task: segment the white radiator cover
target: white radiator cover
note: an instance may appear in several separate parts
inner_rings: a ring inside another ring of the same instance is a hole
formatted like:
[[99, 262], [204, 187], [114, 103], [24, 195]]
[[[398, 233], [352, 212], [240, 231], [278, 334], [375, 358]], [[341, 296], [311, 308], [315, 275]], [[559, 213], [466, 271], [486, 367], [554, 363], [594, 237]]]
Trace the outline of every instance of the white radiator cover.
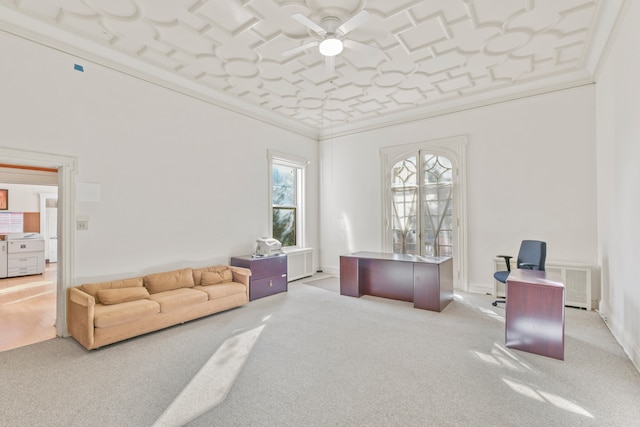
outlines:
[[288, 249], [284, 251], [287, 255], [287, 274], [289, 282], [305, 277], [309, 277], [313, 275], [313, 248], [305, 248], [301, 249]]
[[[575, 263], [545, 262], [545, 270], [551, 272], [556, 273], [560, 275], [565, 286], [565, 305], [573, 307], [583, 308], [587, 310], [591, 310], [594, 303], [592, 300], [592, 267], [587, 265]], [[494, 280], [494, 295], [499, 298], [505, 296], [505, 284]], [[506, 264], [503, 258], [494, 258], [494, 271], [506, 271]], [[511, 258], [511, 269], [516, 268], [515, 266], [517, 257]]]

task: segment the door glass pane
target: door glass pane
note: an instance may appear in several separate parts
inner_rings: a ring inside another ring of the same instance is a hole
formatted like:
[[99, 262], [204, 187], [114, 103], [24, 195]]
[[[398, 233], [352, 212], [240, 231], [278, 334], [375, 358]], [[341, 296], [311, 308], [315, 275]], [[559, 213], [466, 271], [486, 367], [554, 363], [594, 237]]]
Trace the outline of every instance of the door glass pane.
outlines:
[[452, 199], [453, 193], [452, 166], [450, 160], [445, 157], [431, 154], [422, 154], [423, 175], [424, 179], [421, 188], [422, 200], [421, 211], [422, 225], [422, 255], [441, 256], [452, 256], [453, 229], [452, 218]]
[[417, 254], [419, 250], [417, 234], [417, 200], [418, 188], [417, 183], [418, 179], [417, 174], [416, 155], [396, 163], [392, 169], [391, 179], [392, 207], [392, 223], [393, 253]]

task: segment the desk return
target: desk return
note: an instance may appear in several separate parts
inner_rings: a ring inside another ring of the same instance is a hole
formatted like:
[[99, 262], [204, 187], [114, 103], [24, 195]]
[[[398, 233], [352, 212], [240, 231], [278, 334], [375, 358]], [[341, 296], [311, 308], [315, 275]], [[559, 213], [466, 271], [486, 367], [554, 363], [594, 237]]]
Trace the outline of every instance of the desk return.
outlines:
[[509, 275], [507, 281], [507, 298], [505, 318], [505, 343], [507, 347], [558, 359], [564, 360], [564, 320], [565, 288], [560, 275], [555, 273], [542, 271], [519, 269], [513, 269]]

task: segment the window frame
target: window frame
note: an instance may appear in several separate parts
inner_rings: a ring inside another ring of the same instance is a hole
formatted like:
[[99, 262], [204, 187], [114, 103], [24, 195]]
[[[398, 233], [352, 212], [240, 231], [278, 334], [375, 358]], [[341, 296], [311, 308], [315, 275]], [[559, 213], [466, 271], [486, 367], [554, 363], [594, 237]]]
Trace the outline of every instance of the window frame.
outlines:
[[292, 246], [283, 247], [283, 249], [291, 249], [304, 248], [306, 237], [305, 210], [306, 188], [306, 168], [309, 161], [303, 158], [279, 152], [272, 150], [268, 150], [268, 196], [269, 200], [268, 207], [268, 224], [269, 236], [273, 238], [273, 214], [274, 210], [273, 197], [273, 166], [277, 165], [295, 168], [297, 170], [296, 177], [296, 207], [295, 224], [296, 244]]

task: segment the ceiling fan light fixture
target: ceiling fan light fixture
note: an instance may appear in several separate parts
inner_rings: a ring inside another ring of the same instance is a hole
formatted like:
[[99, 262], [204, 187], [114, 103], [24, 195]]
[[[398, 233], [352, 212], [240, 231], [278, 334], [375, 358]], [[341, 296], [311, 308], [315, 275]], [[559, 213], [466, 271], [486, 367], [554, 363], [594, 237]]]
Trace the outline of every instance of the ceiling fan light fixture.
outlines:
[[339, 39], [333, 36], [329, 36], [320, 43], [319, 48], [320, 53], [325, 56], [335, 56], [339, 54], [343, 51], [344, 46], [342, 40]]

